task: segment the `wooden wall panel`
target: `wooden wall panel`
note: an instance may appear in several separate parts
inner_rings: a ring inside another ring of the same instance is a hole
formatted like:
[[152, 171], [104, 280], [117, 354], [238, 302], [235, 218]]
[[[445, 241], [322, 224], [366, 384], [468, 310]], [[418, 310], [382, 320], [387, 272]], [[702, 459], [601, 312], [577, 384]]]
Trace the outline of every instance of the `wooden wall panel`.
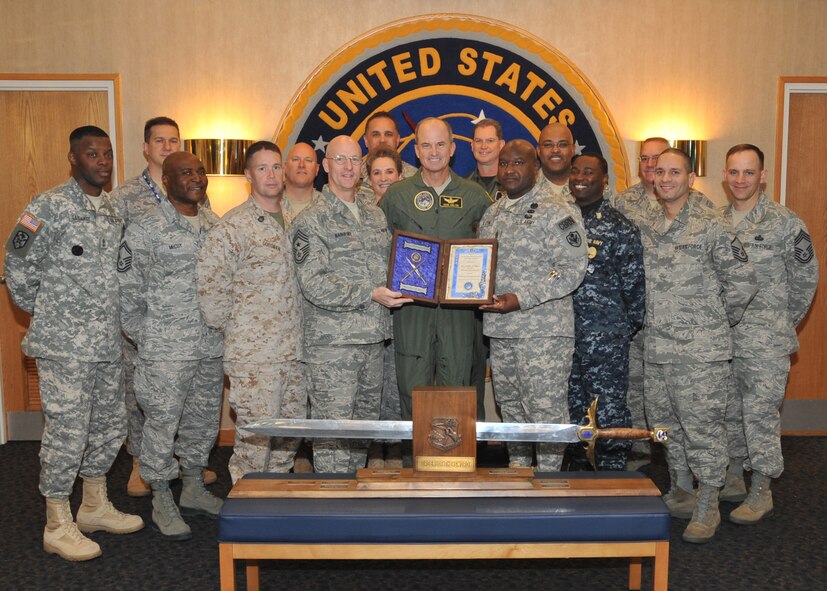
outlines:
[[820, 265], [820, 279], [813, 306], [799, 328], [800, 351], [794, 355], [787, 391], [787, 398], [793, 400], [827, 400], [827, 349], [824, 345], [824, 336], [827, 332], [827, 232], [827, 168], [824, 164], [827, 160], [827, 94], [803, 94], [795, 93], [790, 95], [787, 171], [786, 205], [802, 217], [808, 227]]

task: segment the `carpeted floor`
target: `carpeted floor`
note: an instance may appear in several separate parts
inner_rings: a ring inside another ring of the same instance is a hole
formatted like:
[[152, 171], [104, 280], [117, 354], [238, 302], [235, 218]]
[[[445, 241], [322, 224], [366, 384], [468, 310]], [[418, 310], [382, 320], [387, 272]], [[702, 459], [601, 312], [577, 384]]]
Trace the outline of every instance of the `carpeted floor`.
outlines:
[[[102, 546], [103, 556], [87, 563], [70, 563], [42, 551], [42, 532], [45, 521], [44, 503], [38, 492], [38, 442], [15, 442], [0, 446], [0, 494], [0, 590], [165, 590], [218, 588], [218, 557], [215, 521], [204, 518], [189, 518], [194, 534], [189, 542], [168, 542], [148, 525], [144, 530], [124, 537], [100, 533], [90, 535]], [[698, 546], [685, 543], [679, 538], [688, 521], [673, 520], [670, 568], [670, 590], [815, 590], [827, 587], [827, 516], [822, 505], [827, 484], [823, 466], [827, 457], [827, 437], [783, 439], [787, 470], [773, 488], [776, 511], [766, 522], [753, 527], [736, 526], [725, 520], [734, 504], [721, 503], [723, 523], [714, 542]], [[283, 591], [354, 590], [432, 591], [557, 589], [585, 591], [627, 589], [627, 562], [618, 560], [418, 561], [378, 561], [359, 562], [309, 561], [266, 563], [262, 568], [262, 589]], [[110, 496], [119, 509], [139, 514], [150, 524], [150, 498], [136, 499], [125, 496], [125, 486], [132, 463], [123, 450], [109, 475]], [[218, 472], [220, 480], [209, 488], [224, 497], [231, 488], [226, 468], [231, 449], [215, 448], [209, 466]], [[664, 489], [668, 479], [662, 455], [657, 454], [654, 463], [642, 470]], [[492, 465], [500, 459], [496, 447], [488, 451], [484, 461]], [[651, 584], [651, 568], [644, 564], [644, 588]], [[75, 511], [80, 501], [80, 484], [71, 499]]]

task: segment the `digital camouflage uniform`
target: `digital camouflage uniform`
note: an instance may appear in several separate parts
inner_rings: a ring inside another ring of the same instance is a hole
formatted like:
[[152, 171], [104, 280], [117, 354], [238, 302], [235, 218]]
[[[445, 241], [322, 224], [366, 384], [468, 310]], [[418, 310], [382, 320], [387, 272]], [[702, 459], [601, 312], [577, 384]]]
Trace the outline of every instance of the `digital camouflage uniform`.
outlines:
[[179, 464], [185, 470], [205, 467], [218, 431], [223, 382], [221, 333], [206, 326], [198, 305], [195, 276], [196, 261], [207, 231], [219, 218], [208, 209], [198, 206], [200, 231], [196, 231], [192, 225], [166, 198], [161, 203], [130, 223], [121, 246], [118, 267], [121, 290], [121, 319], [124, 332], [138, 347], [138, 360], [135, 373], [135, 395], [145, 415], [140, 461], [141, 477], [151, 484], [178, 478]]
[[[389, 335], [389, 315], [387, 309], [371, 299], [372, 289], [385, 284], [390, 241], [384, 216], [376, 206], [357, 199], [360, 221], [356, 220], [346, 205], [325, 186], [320, 200], [307, 208], [294, 221], [290, 230], [297, 275], [303, 296], [304, 328], [304, 356], [309, 368], [309, 390], [312, 417], [318, 419], [378, 419], [382, 386], [382, 372], [384, 341]], [[313, 443], [314, 464], [317, 472], [352, 472], [365, 466], [368, 441], [333, 439], [316, 439]]]
[[[757, 276], [760, 289], [744, 313], [742, 320], [733, 329], [732, 385], [727, 413], [727, 437], [730, 458], [743, 459], [746, 467], [772, 478], [779, 477], [784, 469], [780, 439], [780, 407], [783, 401], [790, 364], [789, 356], [798, 350], [796, 327], [806, 314], [812, 301], [818, 282], [818, 263], [807, 228], [797, 215], [785, 207], [774, 202], [762, 193], [754, 207], [733, 230], [743, 245]], [[730, 205], [723, 210], [726, 222], [732, 225], [732, 210]]]
[[[393, 332], [396, 351], [396, 366], [403, 419], [410, 420], [412, 416], [412, 392], [414, 387], [439, 385], [454, 386], [470, 386], [475, 334], [475, 309], [468, 307], [436, 306], [413, 303], [393, 311]], [[391, 231], [400, 230], [445, 239], [474, 238], [477, 232], [479, 221], [491, 202], [479, 186], [452, 173], [450, 181], [440, 196], [434, 189], [425, 185], [420, 172], [390, 186], [380, 204], [387, 218]]]
[[[126, 181], [112, 191], [111, 196], [115, 205], [121, 213], [125, 226], [153, 207], [157, 206], [165, 195], [163, 188], [157, 185], [146, 168], [141, 174]], [[144, 415], [137, 402], [134, 390], [134, 374], [137, 357], [137, 349], [134, 343], [124, 336], [122, 341], [123, 345], [124, 394], [127, 416], [127, 452], [134, 457], [139, 457], [141, 444], [144, 419]]]
[[568, 183], [561, 185], [557, 185], [551, 182], [544, 174], [541, 170], [538, 174], [536, 188], [538, 191], [542, 191], [548, 194], [557, 200], [561, 200], [572, 205], [575, 201], [570, 191]]
[[757, 289], [755, 274], [739, 241], [727, 233], [719, 216], [689, 199], [669, 226], [662, 209], [639, 226], [643, 245], [646, 276], [646, 313], [644, 327], [645, 351], [645, 401], [647, 418], [652, 425], [669, 428], [669, 441], [664, 445], [670, 471], [692, 472], [702, 484], [714, 487], [723, 486], [727, 462], [725, 438], [725, 419], [727, 390], [730, 376], [729, 361], [732, 356], [731, 326], [738, 322]]
[[15, 305], [33, 315], [21, 348], [25, 354], [36, 359], [40, 384], [40, 394], [45, 423], [40, 452], [41, 465], [40, 490], [46, 498], [65, 499], [69, 497], [78, 473], [84, 478], [102, 477], [110, 468], [125, 437], [126, 419], [121, 392], [122, 373], [117, 270], [118, 248], [123, 230], [123, 221], [106, 192], [101, 192], [101, 206], [97, 210], [73, 178], [69, 181], [33, 198], [10, 235], [5, 260], [6, 283]]
[[[643, 331], [639, 331], [633, 335], [630, 346], [629, 359], [627, 401], [632, 420], [632, 426], [636, 428], [649, 428], [644, 408], [644, 369], [643, 352], [644, 346]], [[638, 225], [651, 215], [656, 215], [660, 209], [660, 205], [646, 195], [643, 183], [639, 182], [616, 196], [612, 193], [610, 199], [610, 204], [623, 214], [627, 219]], [[690, 188], [689, 200], [694, 200], [709, 209], [714, 209], [714, 204], [701, 192]], [[632, 445], [632, 452], [647, 454], [651, 443], [644, 441], [635, 441]]]
[[[598, 426], [603, 427], [631, 427], [631, 417], [626, 398], [629, 365], [628, 356], [630, 339], [642, 326], [645, 308], [645, 278], [642, 247], [638, 229], [608, 203], [605, 197], [596, 203], [581, 209], [587, 237], [589, 261], [583, 281], [573, 294], [575, 327], [575, 349], [569, 386], [569, 408], [572, 419], [584, 424], [588, 408], [594, 398], [598, 398]], [[624, 470], [631, 442], [627, 440], [598, 440], [596, 462], [599, 470]], [[582, 445], [576, 443], [572, 451], [581, 468], [587, 463]]]
[[235, 446], [228, 467], [234, 483], [247, 472], [289, 472], [300, 439], [272, 438], [247, 432], [244, 427], [255, 421], [272, 418], [305, 418], [307, 403], [306, 381], [301, 360], [302, 300], [293, 265], [291, 244], [286, 232], [271, 214], [262, 209], [250, 195], [246, 202], [231, 210], [209, 231], [196, 268], [199, 304], [208, 326], [224, 332], [224, 372], [231, 379], [230, 404], [236, 414]]
[[[567, 398], [568, 382], [574, 345], [574, 317], [571, 294], [583, 280], [587, 262], [585, 231], [573, 206], [564, 204], [535, 187], [508, 207], [509, 199], [504, 197], [491, 206], [480, 223], [480, 237], [498, 239], [497, 264], [494, 289], [496, 294], [515, 293], [521, 309], [506, 314], [484, 313], [484, 334], [490, 337], [492, 371], [495, 396], [505, 422], [534, 423], [569, 423]], [[539, 471], [560, 470], [565, 444], [541, 443], [536, 445], [537, 465]], [[511, 466], [532, 466], [532, 445], [523, 443], [508, 443]]]

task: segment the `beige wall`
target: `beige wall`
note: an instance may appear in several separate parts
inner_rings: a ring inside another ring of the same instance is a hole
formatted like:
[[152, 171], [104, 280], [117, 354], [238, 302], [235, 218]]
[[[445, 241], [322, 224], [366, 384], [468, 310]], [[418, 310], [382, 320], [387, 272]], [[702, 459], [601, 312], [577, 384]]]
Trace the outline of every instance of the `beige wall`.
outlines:
[[769, 163], [774, 163], [777, 79], [781, 75], [827, 75], [827, 37], [822, 33], [827, 19], [827, 2], [820, 0], [662, 0], [655, 2], [597, 0], [447, 1], [335, 0], [294, 1], [100, 0], [36, 0], [32, 3], [0, 0], [0, 69], [10, 72], [57, 73], [117, 72], [122, 74], [125, 175], [134, 176], [144, 165], [140, 148], [143, 121], [152, 115], [167, 114], [179, 120], [184, 137], [271, 138], [284, 109], [306, 76], [335, 49], [370, 29], [402, 17], [439, 12], [472, 13], [508, 22], [548, 41], [580, 68], [604, 97], [633, 157], [636, 149], [634, 141], [653, 134], [709, 139], [708, 166], [712, 175], [699, 180], [699, 187], [720, 202], [723, 198], [719, 177], [724, 153], [729, 146], [746, 141], [764, 147]]

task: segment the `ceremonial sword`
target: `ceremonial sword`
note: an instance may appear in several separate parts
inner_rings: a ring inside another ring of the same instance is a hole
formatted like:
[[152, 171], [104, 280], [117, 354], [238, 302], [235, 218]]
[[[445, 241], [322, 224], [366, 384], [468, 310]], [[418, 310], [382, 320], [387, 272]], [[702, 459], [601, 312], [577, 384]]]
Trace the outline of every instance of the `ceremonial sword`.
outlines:
[[[631, 428], [598, 428], [596, 422], [596, 399], [590, 406], [586, 416], [588, 423], [584, 425], [568, 424], [476, 422], [476, 439], [480, 441], [584, 443], [589, 461], [594, 466], [594, 446], [597, 439], [621, 439], [638, 440], [649, 439], [657, 443], [665, 443], [668, 439], [668, 428], [656, 427], [651, 430]], [[260, 435], [282, 437], [408, 440], [413, 438], [413, 421], [309, 419], [268, 419], [253, 423], [242, 428]]]

